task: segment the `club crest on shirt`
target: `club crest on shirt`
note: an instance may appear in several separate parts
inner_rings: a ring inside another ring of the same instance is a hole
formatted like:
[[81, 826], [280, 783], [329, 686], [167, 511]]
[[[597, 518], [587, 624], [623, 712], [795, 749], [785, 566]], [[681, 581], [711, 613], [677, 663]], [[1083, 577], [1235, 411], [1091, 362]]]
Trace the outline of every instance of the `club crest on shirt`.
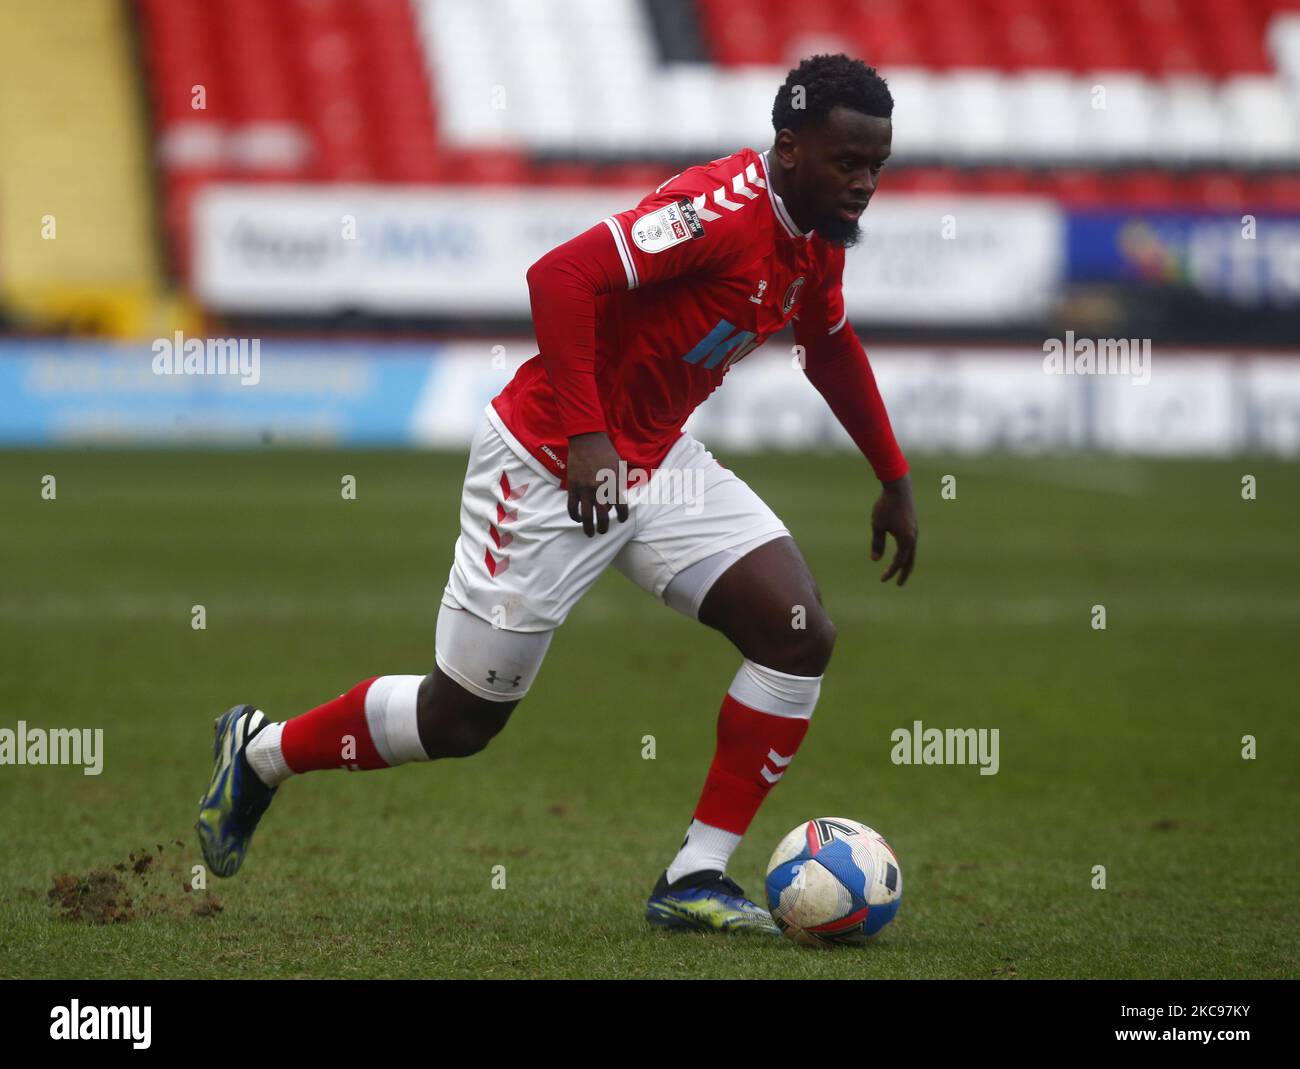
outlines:
[[792, 308], [798, 298], [799, 293], [805, 282], [805, 276], [799, 276], [793, 280], [787, 289], [783, 298], [782, 311], [783, 315], [788, 315]]
[[704, 236], [704, 229], [690, 200], [684, 198], [676, 202], [657, 209], [642, 216], [633, 223], [631, 228], [633, 239], [638, 248], [647, 253], [658, 253], [688, 240]]

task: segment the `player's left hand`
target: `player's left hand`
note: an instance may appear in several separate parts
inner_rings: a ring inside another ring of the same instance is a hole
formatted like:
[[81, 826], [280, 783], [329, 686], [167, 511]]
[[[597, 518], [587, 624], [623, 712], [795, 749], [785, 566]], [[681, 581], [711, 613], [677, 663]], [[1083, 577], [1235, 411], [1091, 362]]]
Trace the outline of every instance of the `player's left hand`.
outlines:
[[905, 475], [900, 479], [883, 484], [882, 494], [873, 507], [871, 519], [872, 525], [871, 560], [880, 561], [886, 548], [886, 534], [893, 534], [897, 547], [896, 554], [881, 578], [881, 582], [886, 582], [897, 573], [900, 587], [906, 582], [914, 567], [918, 537], [918, 525], [911, 484], [910, 475]]

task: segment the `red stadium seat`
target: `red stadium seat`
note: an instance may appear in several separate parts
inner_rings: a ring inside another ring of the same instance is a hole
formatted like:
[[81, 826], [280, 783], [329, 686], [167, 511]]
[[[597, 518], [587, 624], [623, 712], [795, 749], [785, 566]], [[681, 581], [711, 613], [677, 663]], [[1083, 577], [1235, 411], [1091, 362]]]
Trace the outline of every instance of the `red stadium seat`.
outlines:
[[1176, 202], [1178, 194], [1174, 180], [1167, 171], [1143, 170], [1123, 173], [1117, 176], [1107, 184], [1106, 193], [1109, 199], [1133, 207], [1168, 207]]
[[994, 168], [981, 171], [970, 180], [973, 188], [983, 193], [1023, 195], [1035, 192], [1035, 184], [1030, 173], [1024, 170], [1004, 168]]
[[1050, 177], [1050, 186], [1054, 195], [1063, 202], [1074, 207], [1089, 207], [1100, 206], [1108, 202], [1103, 181], [1097, 173], [1084, 170], [1064, 169], [1052, 173]]
[[1249, 200], [1245, 180], [1239, 175], [1228, 172], [1215, 171], [1198, 174], [1191, 177], [1190, 184], [1193, 199], [1200, 207], [1219, 209], [1235, 209], [1245, 207]]
[[449, 152], [444, 155], [444, 173], [458, 183], [477, 185], [530, 185], [536, 178], [537, 170], [530, 165], [522, 153], [511, 150], [477, 150], [472, 152]]
[[1277, 211], [1300, 212], [1300, 174], [1278, 174], [1263, 177], [1256, 180], [1252, 186], [1251, 203], [1258, 202], [1267, 208]]
[[990, 27], [996, 35], [995, 46], [999, 59], [998, 66], [1005, 70], [1044, 70], [1063, 69], [1068, 66], [1059, 31], [1050, 8], [1044, 0], [991, 0], [988, 11]]

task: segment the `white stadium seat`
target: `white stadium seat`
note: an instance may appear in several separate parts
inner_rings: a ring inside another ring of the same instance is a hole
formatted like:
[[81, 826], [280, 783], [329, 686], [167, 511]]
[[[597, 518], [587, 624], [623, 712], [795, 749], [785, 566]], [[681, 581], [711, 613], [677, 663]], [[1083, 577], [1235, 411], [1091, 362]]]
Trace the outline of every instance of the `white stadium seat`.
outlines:
[[[893, 151], [899, 161], [937, 153], [940, 147], [937, 115], [939, 110], [936, 100], [935, 79], [929, 72], [911, 68], [901, 68], [889, 73], [888, 81], [894, 100], [894, 132]], [[773, 95], [769, 85], [769, 96]]]
[[1170, 79], [1166, 87], [1162, 106], [1156, 117], [1154, 145], [1158, 156], [1180, 162], [1198, 162], [1223, 157], [1225, 141], [1225, 126], [1222, 105], [1211, 81], [1203, 77], [1180, 77]]
[[[659, 62], [646, 9], [640, 0], [474, 0], [414, 0], [432, 77], [435, 110], [445, 139], [467, 149], [509, 144], [544, 152], [640, 155], [716, 152], [767, 140], [772, 98], [785, 73], [780, 66], [733, 67]], [[923, 158], [957, 161], [1124, 163], [1152, 161], [1202, 163], [1218, 159], [1272, 163], [1300, 160], [1300, 16], [1278, 16], [1269, 29], [1269, 45], [1282, 76], [1238, 75], [1215, 82], [1206, 76], [1149, 77], [1136, 71], [1102, 71], [1080, 76], [1063, 71], [1028, 69], [1014, 74], [980, 68], [940, 72], [914, 67], [884, 70], [895, 96], [896, 157], [901, 161]], [[505, 87], [506, 110], [490, 106], [495, 86]]]
[[1008, 79], [1011, 85], [1007, 98], [1011, 119], [1009, 126], [1009, 155], [1020, 158], [1038, 156], [1070, 160], [1080, 153], [1082, 144], [1080, 134], [1084, 111], [1091, 106], [1088, 88], [1065, 73], [1034, 71]]
[[960, 156], [975, 157], [1005, 154], [1008, 142], [1008, 121], [1012, 118], [1007, 109], [1005, 79], [994, 71], [957, 71], [939, 81], [936, 90], [938, 107], [939, 145]]
[[1300, 142], [1297, 133], [1297, 110], [1289, 91], [1276, 79], [1264, 76], [1240, 76], [1226, 80], [1220, 92], [1226, 117], [1227, 133], [1226, 143], [1230, 154], [1240, 162], [1269, 162], [1296, 158]]

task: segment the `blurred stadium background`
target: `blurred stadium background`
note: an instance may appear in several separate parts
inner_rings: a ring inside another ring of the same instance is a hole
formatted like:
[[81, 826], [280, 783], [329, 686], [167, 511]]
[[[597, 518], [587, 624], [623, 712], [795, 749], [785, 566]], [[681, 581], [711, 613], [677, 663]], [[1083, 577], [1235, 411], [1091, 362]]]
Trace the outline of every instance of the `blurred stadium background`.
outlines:
[[[770, 103], [787, 69], [808, 53], [845, 50], [879, 67], [896, 95], [895, 152], [846, 273], [848, 310], [868, 347], [901, 441], [909, 452], [1002, 449], [1295, 455], [1300, 449], [1300, 0], [353, 0], [66, 0], [35, 6], [7, 0], [0, 6], [6, 48], [0, 218], [0, 440], [10, 444], [159, 441], [283, 441], [464, 447], [481, 407], [532, 352], [524, 269], [550, 247], [638, 199], [685, 165], [771, 142]], [[813, 390], [787, 375], [789, 350], [777, 340], [736, 370], [745, 384], [719, 393], [690, 427], [717, 446], [798, 449], [849, 444]], [[186, 337], [258, 338], [262, 388], [151, 374], [151, 344], [182, 330]], [[1150, 339], [1152, 383], [1045, 376], [1042, 344], [1072, 329], [1077, 337]]]
[[[106, 728], [104, 775], [40, 767], [0, 768], [0, 974], [23, 976], [1298, 976], [1295, 652], [1300, 645], [1300, 63], [1300, 0], [0, 0], [0, 699], [12, 723]], [[177, 890], [197, 858], [193, 801], [209, 775], [209, 719], [236, 700], [287, 718], [373, 674], [430, 669], [436, 608], [452, 552], [467, 445], [483, 406], [533, 352], [524, 270], [544, 252], [693, 163], [771, 142], [770, 104], [789, 67], [808, 53], [842, 49], [880, 66], [896, 95], [894, 153], [847, 265], [846, 300], [913, 468], [922, 533], [918, 570], [903, 592], [881, 587], [864, 563], [873, 479], [778, 337], [738, 366], [690, 427], [770, 503], [799, 539], [840, 631], [836, 657], [796, 768], [761, 811], [730, 869], [753, 892], [779, 836], [815, 814], [845, 813], [882, 830], [903, 859], [909, 897], [886, 939], [867, 956], [657, 940], [639, 919], [647, 890], [678, 844], [711, 749], [718, 699], [738, 660], [729, 643], [604, 576], [557, 635], [538, 685], [502, 737], [475, 759], [370, 775], [312, 777], [284, 788], [241, 877], [202, 897]], [[112, 889], [140, 844], [181, 843], [168, 898], [101, 902], [113, 924], [68, 924], [51, 912], [50, 883]], [[929, 726], [1002, 730], [1001, 772], [893, 765], [890, 731], [919, 719]], [[1077, 338], [1150, 340], [1151, 380], [1044, 374], [1044, 343]], [[177, 333], [260, 344], [259, 378], [154, 374], [154, 351]], [[509, 863], [511, 894], [488, 887], [496, 863]], [[958, 501], [939, 497], [943, 475], [961, 482]], [[1258, 478], [1258, 500], [1243, 501], [1243, 474]]]

